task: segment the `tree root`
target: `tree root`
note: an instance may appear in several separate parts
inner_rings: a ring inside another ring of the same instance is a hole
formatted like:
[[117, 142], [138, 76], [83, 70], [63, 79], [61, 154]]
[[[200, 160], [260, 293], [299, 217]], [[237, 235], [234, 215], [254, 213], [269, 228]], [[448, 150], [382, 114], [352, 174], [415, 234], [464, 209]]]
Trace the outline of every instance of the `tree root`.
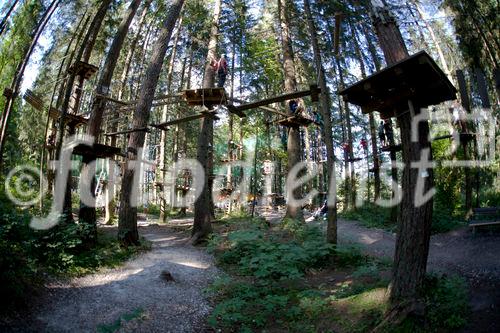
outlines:
[[384, 332], [388, 329], [392, 327], [400, 325], [408, 316], [413, 315], [419, 316], [423, 314], [425, 308], [423, 303], [416, 300], [412, 300], [399, 303], [392, 307], [386, 314], [383, 321], [372, 330], [371, 333], [379, 333]]

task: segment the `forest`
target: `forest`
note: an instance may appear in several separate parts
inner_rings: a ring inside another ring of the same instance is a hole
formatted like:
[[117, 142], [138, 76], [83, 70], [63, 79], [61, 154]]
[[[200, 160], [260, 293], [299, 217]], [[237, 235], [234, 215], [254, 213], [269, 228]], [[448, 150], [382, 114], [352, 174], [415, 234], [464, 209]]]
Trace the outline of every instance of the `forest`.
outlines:
[[500, 332], [500, 1], [491, 0], [0, 0], [0, 332]]

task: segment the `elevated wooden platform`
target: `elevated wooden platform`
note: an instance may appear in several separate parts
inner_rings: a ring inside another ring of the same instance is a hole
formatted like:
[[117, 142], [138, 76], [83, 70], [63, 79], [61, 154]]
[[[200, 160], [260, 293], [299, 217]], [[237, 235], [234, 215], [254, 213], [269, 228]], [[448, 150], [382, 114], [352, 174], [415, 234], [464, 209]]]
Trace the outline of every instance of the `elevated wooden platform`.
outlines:
[[120, 148], [105, 145], [96, 143], [91, 146], [81, 144], [75, 147], [72, 154], [93, 158], [110, 158], [116, 155], [121, 155], [121, 151]]
[[382, 151], [387, 152], [393, 152], [391, 151], [397, 152], [402, 151], [402, 145], [400, 144], [393, 146], [386, 146], [381, 148]]
[[98, 70], [98, 67], [81, 61], [78, 61], [72, 65], [68, 70], [68, 73], [82, 76], [86, 79], [90, 79]]
[[[88, 120], [84, 117], [79, 115], [70, 114], [66, 114], [65, 116], [66, 120], [66, 124], [69, 126], [78, 126], [82, 125], [87, 124]], [[62, 112], [53, 108], [51, 108], [49, 114], [49, 115], [52, 119], [57, 120], [62, 116]]]
[[278, 125], [279, 124], [286, 127], [294, 127], [309, 126], [314, 121], [311, 119], [297, 116], [293, 116], [277, 121]]
[[356, 162], [364, 160], [361, 158], [354, 158], [352, 159], [347, 159], [346, 161], [351, 163], [352, 162]]
[[346, 101], [361, 107], [363, 113], [380, 112], [381, 118], [385, 119], [396, 116], [408, 110], [408, 99], [413, 100], [420, 107], [425, 107], [456, 99], [457, 91], [445, 74], [425, 51], [421, 51], [362, 80], [340, 92]]
[[191, 106], [205, 106], [210, 109], [215, 105], [225, 105], [227, 102], [227, 96], [225, 92], [224, 88], [199, 88], [201, 89], [185, 90], [182, 93], [183, 100], [186, 100], [187, 104]]

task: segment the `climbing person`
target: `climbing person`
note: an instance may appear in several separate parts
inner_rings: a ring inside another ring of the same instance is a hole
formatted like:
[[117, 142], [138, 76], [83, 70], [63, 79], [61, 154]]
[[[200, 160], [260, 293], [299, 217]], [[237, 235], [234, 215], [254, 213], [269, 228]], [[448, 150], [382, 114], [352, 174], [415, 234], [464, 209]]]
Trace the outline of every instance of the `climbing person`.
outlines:
[[368, 146], [368, 143], [366, 139], [364, 138], [362, 138], [360, 142], [360, 144], [363, 150], [366, 150]]
[[308, 118], [307, 113], [306, 107], [304, 102], [303, 99], [299, 98], [297, 101], [298, 106], [297, 107], [296, 114], [298, 117], [307, 118]]
[[218, 79], [218, 87], [222, 89], [225, 83], [228, 70], [228, 66], [225, 54], [222, 54], [219, 60], [212, 61], [212, 66], [217, 75]]
[[394, 142], [394, 134], [392, 126], [392, 122], [391, 119], [385, 119], [384, 124], [385, 133], [387, 141], [387, 145], [389, 145]]
[[314, 120], [314, 121], [318, 126], [323, 127], [324, 125], [323, 119], [322, 118], [320, 114], [318, 113], [320, 112], [315, 111], [313, 112]]
[[298, 101], [295, 99], [293, 99], [289, 101], [289, 108], [292, 115], [295, 116], [298, 108]]
[[381, 144], [383, 147], [386, 146], [386, 136], [385, 132], [384, 123], [385, 122], [381, 121], [378, 127], [378, 134]]

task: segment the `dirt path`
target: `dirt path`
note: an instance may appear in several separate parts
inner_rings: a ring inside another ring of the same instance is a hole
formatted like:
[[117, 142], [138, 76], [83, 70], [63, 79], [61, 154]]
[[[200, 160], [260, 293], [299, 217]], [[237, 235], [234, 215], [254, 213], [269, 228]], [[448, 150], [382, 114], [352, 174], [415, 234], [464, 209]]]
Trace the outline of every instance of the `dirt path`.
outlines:
[[[178, 232], [170, 228], [152, 225], [139, 227], [140, 234], [153, 243], [151, 251], [147, 252], [128, 262], [120, 268], [108, 270], [73, 280], [69, 283], [61, 283], [49, 286], [48, 294], [42, 301], [43, 307], [36, 309], [30, 330], [40, 332], [115, 332], [115, 328], [120, 332], [202, 332], [205, 319], [212, 309], [203, 294], [203, 290], [217, 274], [212, 258], [203, 250], [188, 245], [185, 233]], [[166, 269], [174, 278], [175, 282], [166, 282], [160, 275]]]
[[[500, 332], [500, 234], [479, 233], [473, 236], [467, 227], [447, 233], [435, 235], [431, 237], [428, 261], [428, 271], [452, 275], [457, 274], [464, 277], [469, 285], [469, 302], [472, 314], [467, 326], [462, 332]], [[339, 244], [359, 244], [366, 254], [382, 258], [392, 259], [395, 251], [395, 234], [379, 229], [365, 227], [354, 221], [338, 220], [338, 230]], [[261, 212], [262, 216], [274, 223], [278, 223], [283, 216], [283, 212]], [[308, 223], [319, 223], [309, 218]], [[320, 225], [326, 228], [325, 222]]]
[[[479, 233], [473, 236], [467, 227], [447, 233], [431, 236], [428, 263], [428, 271], [449, 274], [457, 274], [462, 276], [469, 282], [469, 302], [472, 315], [467, 326], [462, 332], [500, 332], [500, 234]], [[360, 244], [367, 253], [375, 256], [393, 258], [395, 246], [395, 235], [383, 230], [364, 227], [355, 222], [339, 220], [338, 232], [341, 243], [353, 243]]]

